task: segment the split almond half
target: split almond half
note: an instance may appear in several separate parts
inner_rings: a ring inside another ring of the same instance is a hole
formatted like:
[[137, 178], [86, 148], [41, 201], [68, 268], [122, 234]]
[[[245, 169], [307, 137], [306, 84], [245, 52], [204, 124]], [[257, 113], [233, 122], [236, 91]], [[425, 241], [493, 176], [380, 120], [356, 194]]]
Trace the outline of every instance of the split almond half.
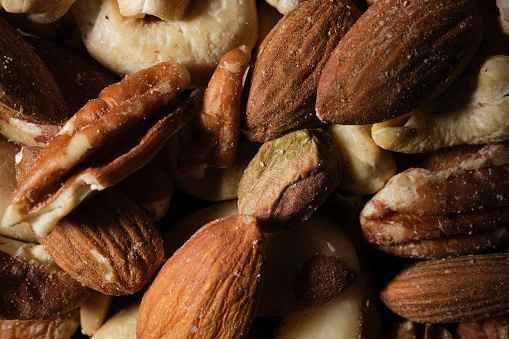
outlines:
[[140, 308], [137, 327], [137, 338], [241, 338], [246, 335], [251, 324], [259, 297], [263, 260], [264, 236], [255, 218], [247, 216], [235, 215], [216, 220], [203, 226], [178, 250], [167, 261], [152, 284], [144, 295]]

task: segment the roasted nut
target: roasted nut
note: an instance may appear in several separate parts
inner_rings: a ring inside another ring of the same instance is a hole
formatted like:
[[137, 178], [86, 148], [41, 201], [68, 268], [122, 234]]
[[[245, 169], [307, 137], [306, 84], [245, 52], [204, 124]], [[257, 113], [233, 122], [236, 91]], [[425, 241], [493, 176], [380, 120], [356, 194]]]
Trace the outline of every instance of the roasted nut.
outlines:
[[365, 236], [381, 250], [398, 255], [419, 258], [438, 258], [456, 255], [476, 253], [499, 247], [508, 241], [508, 233], [506, 225], [509, 215], [506, 198], [508, 188], [509, 154], [504, 144], [493, 144], [484, 146], [454, 148], [432, 154], [428, 163], [421, 168], [411, 168], [392, 177], [385, 187], [368, 201], [361, 212], [360, 219]]
[[114, 188], [104, 191], [83, 203], [71, 213], [57, 223], [54, 229], [49, 235], [37, 238], [59, 266], [70, 275], [85, 285], [104, 294], [119, 295], [131, 294], [138, 291], [144, 287], [163, 263], [164, 253], [161, 235], [139, 207]]
[[407, 320], [399, 320], [390, 327], [384, 337], [386, 339], [415, 339], [419, 338], [428, 339], [454, 339], [454, 338], [450, 331], [443, 327], [435, 324], [426, 323], [426, 324], [415, 323]]
[[243, 131], [251, 141], [264, 142], [280, 137], [289, 132], [301, 129], [318, 127], [322, 124], [316, 117], [314, 111], [318, 82], [323, 68], [330, 54], [339, 41], [360, 15], [360, 11], [348, 0], [321, 1], [314, 0], [303, 3], [281, 19], [262, 42], [255, 57], [249, 88], [246, 111], [243, 117]]
[[168, 63], [162, 63], [124, 78], [120, 83], [109, 86], [103, 90], [98, 98], [90, 101], [68, 121], [60, 131], [42, 150], [36, 163], [20, 183], [11, 197], [2, 221], [3, 225], [13, 225], [23, 221], [29, 222], [34, 232], [40, 236], [48, 235], [56, 223], [93, 192], [114, 185], [150, 161], [164, 145], [168, 138], [193, 117], [185, 114], [185, 105], [175, 109], [171, 104], [189, 83], [189, 73], [179, 65]]
[[338, 184], [340, 177], [340, 160], [331, 137], [321, 129], [312, 129], [292, 132], [280, 138], [263, 144], [246, 169], [239, 184], [238, 195], [239, 213], [253, 216], [257, 218], [265, 232], [274, 231], [295, 222], [306, 220], [323, 202]]
[[29, 339], [36, 338], [67, 339], [71, 338], [80, 325], [79, 314], [77, 308], [68, 312], [56, 315], [46, 320], [0, 320], [0, 338], [5, 339], [16, 339], [25, 338]]
[[[10, 196], [14, 191], [17, 186], [15, 164], [15, 158], [17, 155], [20, 147], [0, 137], [0, 216], [3, 216], [6, 207], [9, 200]], [[12, 227], [4, 227], [0, 225], [0, 236], [4, 236], [10, 238], [19, 240], [24, 242], [37, 243], [37, 239], [27, 223], [21, 223]]]
[[169, 21], [122, 17], [116, 0], [104, 0], [98, 1], [78, 0], [71, 9], [88, 52], [98, 61], [120, 77], [168, 60], [181, 64], [190, 72], [192, 86], [203, 85], [207, 83], [223, 55], [242, 44], [252, 49], [256, 41], [258, 32], [256, 4], [256, 0], [231, 1], [227, 0], [193, 1], [187, 11], [184, 19]]
[[339, 188], [355, 194], [374, 194], [384, 187], [386, 183], [392, 176], [396, 174], [396, 163], [393, 156], [390, 152], [384, 150], [375, 144], [371, 136], [369, 125], [345, 125], [331, 124], [324, 129], [332, 136], [338, 151], [341, 161], [341, 180], [337, 188]]
[[473, 0], [464, 0], [445, 3], [441, 0], [425, 1], [387, 0], [374, 3], [352, 27], [341, 40], [328, 60], [321, 76], [317, 95], [316, 112], [321, 121], [329, 123], [346, 124], [370, 124], [387, 120], [404, 114], [431, 100], [446, 89], [459, 75], [477, 50], [482, 38], [482, 21]]
[[179, 173], [185, 174], [192, 174], [206, 167], [223, 168], [228, 168], [234, 163], [240, 131], [240, 110], [242, 94], [242, 80], [251, 58], [250, 50], [245, 46], [240, 46], [222, 57], [206, 89], [204, 94], [202, 107], [195, 117], [193, 127], [193, 138], [184, 145], [179, 155], [178, 162]]
[[176, 252], [168, 259], [143, 297], [140, 308], [137, 327], [137, 338], [172, 337], [236, 338], [244, 336], [247, 332], [254, 316], [254, 312], [259, 298], [263, 261], [264, 237], [255, 219], [251, 217], [237, 215], [218, 219], [205, 225]]
[[[265, 271], [259, 305], [256, 312], [257, 316], [269, 316], [280, 315], [319, 305], [334, 299], [353, 283], [359, 269], [356, 252], [348, 238], [337, 225], [320, 215], [314, 215], [308, 220], [301, 223], [294, 224], [291, 228], [282, 230], [276, 233], [265, 234], [266, 242], [266, 252]], [[196, 231], [199, 226], [219, 218], [238, 214], [237, 202], [234, 200], [209, 206], [187, 216], [172, 225], [164, 235], [165, 252], [168, 257], [173, 253]]]
[[509, 57], [502, 55], [480, 57], [474, 60], [456, 81], [440, 96], [426, 105], [405, 116], [373, 125], [373, 141], [381, 147], [392, 151], [410, 153], [419, 153], [432, 151], [442, 148], [464, 144], [483, 144], [504, 141], [509, 139], [509, 127], [508, 123], [509, 105]]
[[485, 339], [499, 339], [506, 338], [509, 334], [509, 319], [507, 317], [503, 318], [490, 319], [483, 321], [479, 321], [463, 322], [459, 323], [456, 329], [455, 336], [456, 339]]
[[484, 254], [482, 255], [471, 255], [417, 262], [411, 265], [399, 273], [382, 288], [380, 296], [385, 305], [394, 312], [407, 319], [415, 322], [450, 323], [471, 320], [483, 320], [489, 318], [505, 316], [509, 314], [509, 298], [507, 280], [509, 272], [509, 254]]
[[76, 308], [85, 301], [89, 294], [89, 290], [58, 267], [41, 245], [26, 243], [0, 236], [0, 319], [20, 320], [47, 319], [59, 313], [66, 312]]
[[[49, 70], [33, 49], [14, 28], [0, 17], [0, 49], [2, 53], [0, 60], [0, 115], [20, 120], [25, 120], [34, 124], [53, 124], [58, 125], [67, 119], [65, 102], [58, 86]], [[27, 81], [27, 79], [35, 79], [38, 81]]]

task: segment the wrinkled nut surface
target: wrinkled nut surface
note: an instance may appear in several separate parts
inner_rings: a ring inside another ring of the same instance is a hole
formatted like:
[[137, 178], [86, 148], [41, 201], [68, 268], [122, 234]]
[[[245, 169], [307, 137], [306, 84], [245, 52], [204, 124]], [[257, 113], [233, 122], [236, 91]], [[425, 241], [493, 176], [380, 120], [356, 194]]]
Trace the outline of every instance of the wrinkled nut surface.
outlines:
[[69, 339], [76, 332], [80, 325], [80, 322], [78, 309], [75, 309], [68, 312], [56, 315], [46, 320], [0, 320], [0, 338], [5, 339], [36, 338]]
[[436, 324], [424, 323], [426, 324], [416, 323], [406, 320], [400, 320], [390, 326], [386, 333], [384, 338], [389, 339], [415, 339], [419, 338], [428, 339], [453, 339], [455, 338], [448, 329]]
[[289, 132], [306, 128], [314, 128], [321, 125], [314, 112], [318, 82], [323, 68], [333, 49], [361, 14], [357, 7], [348, 0], [320, 1], [313, 0], [303, 3], [282, 18], [265, 38], [257, 51], [249, 85], [246, 111], [243, 117], [243, 131], [252, 141], [265, 142], [280, 137]]
[[103, 90], [98, 98], [90, 101], [68, 121], [60, 131], [42, 150], [36, 163], [20, 183], [11, 197], [2, 221], [3, 225], [13, 225], [23, 221], [29, 222], [34, 232], [40, 236], [46, 236], [60, 219], [66, 215], [90, 194], [115, 184], [150, 161], [164, 145], [168, 138], [192, 118], [181, 105], [176, 111], [171, 104], [185, 88], [189, 82], [189, 74], [182, 66], [169, 63], [161, 63], [128, 76], [118, 83], [110, 86]]
[[484, 321], [480, 321], [460, 322], [456, 329], [455, 335], [457, 339], [482, 338], [493, 339], [506, 338], [509, 334], [509, 318], [505, 317], [501, 317], [503, 318], [489, 319]]
[[0, 319], [20, 320], [47, 319], [59, 313], [67, 312], [78, 307], [89, 296], [89, 289], [85, 287], [66, 273], [62, 271], [44, 249], [42, 245], [31, 244], [7, 238], [0, 237]]
[[325, 129], [332, 137], [334, 141], [341, 160], [341, 180], [337, 187], [355, 194], [374, 194], [384, 187], [387, 181], [396, 174], [397, 170], [396, 163], [392, 154], [376, 145], [371, 136], [370, 125], [348, 125], [330, 124]]
[[179, 155], [178, 162], [179, 172], [184, 175], [197, 172], [205, 167], [227, 168], [234, 164], [240, 131], [240, 119], [243, 77], [251, 58], [250, 50], [245, 46], [241, 46], [225, 54], [221, 59], [204, 93], [202, 108], [196, 115], [193, 124], [193, 138], [184, 145]]
[[453, 255], [469, 254], [496, 248], [508, 241], [506, 224], [509, 216], [506, 199], [508, 186], [509, 154], [504, 144], [493, 144], [483, 146], [454, 148], [433, 154], [424, 168], [411, 168], [392, 177], [384, 188], [368, 201], [363, 208], [360, 215], [360, 222], [366, 238], [380, 249], [397, 255], [419, 258], [438, 258]]
[[264, 236], [256, 220], [250, 216], [235, 215], [229, 217], [221, 218], [207, 224], [199, 230], [178, 250], [168, 259], [143, 297], [140, 307], [137, 328], [137, 338], [148, 338], [236, 338], [245, 336], [253, 319], [260, 292], [264, 245]]
[[444, 2], [440, 0], [427, 1], [385, 0], [374, 3], [351, 28], [337, 46], [328, 61], [322, 73], [317, 94], [316, 112], [320, 120], [327, 123], [350, 124], [370, 124], [387, 120], [404, 114], [431, 100], [446, 89], [465, 67], [479, 46], [482, 36], [482, 21], [473, 0], [465, 0]]
[[373, 125], [373, 139], [376, 144], [385, 149], [397, 152], [412, 153], [420, 153], [463, 144], [484, 144], [504, 141], [509, 138], [508, 118], [509, 106], [509, 57], [504, 55], [482, 56], [473, 60], [456, 81], [440, 96], [406, 116]]
[[104, 294], [119, 295], [131, 294], [143, 288], [163, 263], [164, 253], [161, 234], [148, 219], [140, 208], [119, 192], [111, 188], [84, 202], [70, 214], [58, 222], [54, 229], [48, 236], [38, 237], [40, 242], [60, 267], [70, 275], [85, 285]]
[[495, 254], [473, 255], [417, 262], [400, 272], [383, 287], [380, 294], [382, 300], [389, 309], [407, 319], [416, 322], [445, 323], [472, 320], [481, 320], [493, 317], [499, 317], [509, 315], [509, 286], [506, 282], [509, 277], [509, 254]]
[[78, 0], [72, 8], [72, 12], [88, 52], [103, 65], [120, 77], [168, 60], [181, 64], [190, 72], [193, 86], [202, 85], [207, 83], [223, 55], [242, 44], [252, 49], [257, 39], [258, 27], [256, 0], [231, 1], [227, 0], [193, 1], [188, 9], [184, 18], [172, 21], [130, 18], [121, 15], [116, 0], [104, 0], [98, 1]]
[[321, 129], [312, 129], [293, 132], [272, 141], [263, 144], [246, 169], [239, 184], [238, 197], [239, 213], [253, 216], [258, 219], [265, 232], [277, 230], [294, 222], [306, 220], [336, 187], [340, 179], [340, 160], [331, 137]]

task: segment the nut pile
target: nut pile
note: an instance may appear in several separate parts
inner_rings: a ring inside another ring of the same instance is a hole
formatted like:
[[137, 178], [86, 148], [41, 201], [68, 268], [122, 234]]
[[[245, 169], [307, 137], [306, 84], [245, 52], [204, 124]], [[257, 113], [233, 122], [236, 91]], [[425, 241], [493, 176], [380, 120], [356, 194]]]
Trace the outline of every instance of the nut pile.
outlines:
[[0, 338], [108, 339], [113, 338], [460, 338], [508, 338], [509, 328], [509, 20], [509, 4], [502, 0], [313, 0], [301, 1], [253, 0], [167, 1], [83, 0], [0, 1]]

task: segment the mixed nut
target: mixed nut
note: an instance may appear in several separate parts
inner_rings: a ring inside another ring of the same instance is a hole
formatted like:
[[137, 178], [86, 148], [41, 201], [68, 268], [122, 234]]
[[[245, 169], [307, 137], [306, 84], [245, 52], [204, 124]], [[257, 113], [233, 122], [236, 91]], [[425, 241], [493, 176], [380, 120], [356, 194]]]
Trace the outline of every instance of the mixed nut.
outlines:
[[427, 338], [509, 338], [509, 132], [507, 120], [509, 85], [509, 2], [502, 0], [307, 0], [172, 1], [78, 0], [0, 1], [0, 338]]

